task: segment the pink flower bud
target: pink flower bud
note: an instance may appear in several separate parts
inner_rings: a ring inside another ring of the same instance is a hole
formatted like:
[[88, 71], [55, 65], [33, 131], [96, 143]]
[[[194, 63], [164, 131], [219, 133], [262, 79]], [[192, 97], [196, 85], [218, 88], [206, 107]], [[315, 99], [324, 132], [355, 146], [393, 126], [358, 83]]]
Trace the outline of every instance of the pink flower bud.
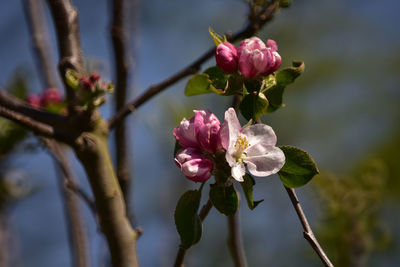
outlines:
[[258, 75], [268, 75], [275, 71], [279, 68], [281, 63], [281, 59], [280, 55], [276, 52], [277, 46], [274, 40], [268, 40], [267, 47], [258, 37], [252, 37], [254, 38], [247, 39], [242, 42], [238, 50], [239, 58], [239, 70], [244, 76], [248, 78], [252, 78]]
[[79, 79], [79, 81], [80, 87], [87, 90], [92, 91], [94, 90], [94, 86], [91, 80], [87, 77], [84, 76]]
[[216, 49], [216, 54], [215, 54], [217, 65], [226, 73], [231, 73], [236, 71], [237, 67], [238, 58], [237, 51], [235, 47], [235, 46], [228, 42], [223, 42], [218, 45]]
[[207, 110], [206, 111], [202, 110], [195, 110], [195, 126], [197, 130], [198, 128], [197, 135], [197, 141], [201, 148], [211, 153], [214, 153], [222, 148], [221, 141], [219, 133], [220, 129], [220, 123], [218, 119], [214, 114]]
[[271, 39], [268, 39], [267, 42], [266, 47], [271, 49], [273, 51], [278, 51], [278, 47], [275, 41]]
[[45, 107], [49, 104], [53, 104], [62, 102], [62, 97], [60, 93], [57, 88], [50, 88], [43, 91], [41, 97], [41, 104], [40, 102], [41, 107]]
[[182, 147], [198, 147], [197, 138], [198, 129], [196, 129], [194, 121], [196, 117], [192, 117], [189, 121], [185, 118], [183, 119], [178, 127], [174, 128], [173, 133], [176, 139]]
[[204, 156], [202, 154], [200, 150], [196, 148], [188, 147], [190, 148], [185, 148], [178, 151], [174, 160], [176, 164], [181, 170], [184, 175], [189, 179], [195, 182], [203, 182], [207, 180], [211, 177], [211, 173], [213, 168], [213, 162]]
[[41, 99], [38, 95], [34, 94], [31, 94], [27, 96], [26, 100], [32, 107], [36, 108], [40, 108], [41, 106]]
[[100, 79], [100, 75], [96, 73], [95, 73], [91, 75], [90, 76], [89, 78], [92, 83], [93, 83], [99, 80]]

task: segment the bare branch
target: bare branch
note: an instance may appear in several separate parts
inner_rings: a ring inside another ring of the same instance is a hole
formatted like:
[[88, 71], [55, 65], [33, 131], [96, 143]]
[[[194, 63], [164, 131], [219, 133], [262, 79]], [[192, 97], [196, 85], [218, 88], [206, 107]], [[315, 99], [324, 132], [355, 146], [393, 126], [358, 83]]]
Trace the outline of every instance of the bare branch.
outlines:
[[235, 265], [235, 267], [248, 267], [244, 249], [243, 242], [241, 236], [240, 223], [239, 212], [239, 208], [236, 213], [234, 215], [228, 216], [229, 236], [228, 240], [227, 240], [230, 251]]
[[67, 184], [73, 184], [77, 187], [77, 182], [72, 172], [64, 150], [61, 145], [54, 140], [42, 138], [54, 160], [61, 172], [59, 174], [59, 186], [65, 207], [64, 209], [66, 220], [68, 225], [67, 229], [69, 238], [69, 242], [72, 255], [72, 266], [83, 267], [90, 267], [90, 250], [88, 246], [88, 238], [82, 215], [81, 209], [77, 197]]
[[[186, 76], [194, 74], [200, 70], [201, 65], [214, 55], [215, 51], [215, 47], [212, 47], [199, 58], [185, 68], [179, 71], [170, 77], [159, 83], [151, 85], [143, 94], [118, 111], [109, 121], [109, 127], [110, 129], [114, 127], [128, 115], [144, 103], [168, 87], [177, 82]], [[264, 25], [273, 18], [273, 15], [278, 7], [277, 1], [276, 1], [266, 7], [263, 11], [259, 13], [257, 17], [251, 20], [247, 27], [232, 36], [229, 34], [228, 39], [231, 43], [244, 38], [250, 37]]]
[[68, 128], [68, 121], [67, 117], [57, 114], [47, 112], [43, 110], [37, 109], [32, 107], [27, 103], [18, 99], [4, 91], [5, 90], [0, 90], [0, 107], [3, 107], [11, 111], [13, 111], [30, 118], [30, 119], [41, 123], [46, 124], [52, 127], [60, 129]]
[[294, 189], [292, 188], [285, 187], [286, 190], [295, 209], [304, 231], [303, 234], [304, 234], [304, 238], [308, 241], [314, 250], [318, 255], [322, 262], [326, 267], [332, 267], [334, 266], [329, 259], [318, 242], [309, 224], [307, 219], [301, 206], [298, 198]]
[[69, 115], [75, 114], [79, 108], [79, 103], [76, 95], [73, 89], [68, 87], [65, 81], [65, 74], [67, 69], [72, 69], [78, 72], [82, 72], [83, 70], [79, 34], [78, 12], [72, 4], [70, 0], [47, 0], [54, 20], [57, 33], [58, 44], [60, 57], [59, 66], [60, 75], [63, 80], [66, 87], [67, 98], [69, 106]]
[[[111, 33], [114, 56], [116, 82], [115, 93], [116, 104], [115, 106], [116, 112], [122, 108], [126, 104], [128, 84], [128, 77], [134, 70], [134, 65], [131, 60], [130, 54], [128, 51], [129, 32], [125, 22], [126, 18], [125, 13], [129, 9], [127, 0], [113, 0], [112, 2], [113, 14], [112, 12]], [[116, 158], [116, 169], [118, 180], [121, 186], [121, 189], [126, 200], [128, 213], [132, 220], [134, 225], [136, 224], [135, 216], [128, 204], [130, 196], [129, 195], [130, 189], [132, 182], [132, 172], [128, 162], [128, 155], [127, 151], [128, 145], [126, 122], [124, 121], [117, 125], [115, 134]], [[132, 2], [134, 5], [133, 16], [138, 16], [138, 0]], [[137, 18], [134, 20], [136, 25], [138, 22]]]
[[28, 26], [29, 28], [32, 41], [32, 46], [34, 53], [37, 65], [40, 70], [43, 86], [46, 88], [57, 88], [57, 81], [56, 79], [57, 75], [54, 70], [51, 63], [53, 57], [52, 50], [50, 47], [50, 41], [48, 33], [49, 32], [47, 26], [45, 22], [45, 15], [43, 1], [41, 0], [23, 0], [24, 8]]
[[[180, 246], [175, 260], [174, 267], [183, 267], [183, 262], [187, 249], [182, 248], [182, 246]], [[209, 199], [206, 204], [204, 204], [199, 213], [199, 216], [202, 222], [206, 218], [213, 205], [212, 204], [211, 200]]]

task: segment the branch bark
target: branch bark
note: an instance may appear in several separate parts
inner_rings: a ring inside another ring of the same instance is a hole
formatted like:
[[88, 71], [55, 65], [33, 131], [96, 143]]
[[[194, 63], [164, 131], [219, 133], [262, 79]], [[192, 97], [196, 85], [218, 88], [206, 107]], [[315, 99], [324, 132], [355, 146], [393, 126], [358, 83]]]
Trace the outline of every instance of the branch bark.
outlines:
[[310, 226], [302, 208], [298, 198], [294, 189], [292, 188], [285, 187], [294, 208], [302, 225], [304, 238], [308, 241], [321, 260], [323, 264], [327, 267], [332, 267], [334, 266], [329, 259], [318, 242]]
[[95, 128], [90, 132], [85, 132], [78, 138], [74, 147], [74, 151], [84, 167], [86, 172], [94, 194], [97, 212], [101, 228], [107, 240], [111, 254], [112, 262], [114, 267], [138, 267], [136, 247], [136, 241], [139, 234], [132, 229], [126, 213], [125, 201], [112, 164], [107, 145], [108, 137], [108, 129], [105, 122], [100, 119], [96, 123]]
[[[109, 121], [109, 128], [111, 129], [121, 122], [124, 118], [135, 110], [140, 106], [165, 89], [185, 77], [197, 73], [200, 69], [201, 65], [214, 55], [215, 47], [212, 47], [200, 57], [185, 68], [172, 75], [172, 76], [157, 84], [152, 85], [141, 95], [129, 103], [117, 112]], [[228, 41], [233, 42], [237, 41], [241, 39], [250, 37], [256, 33], [260, 28], [273, 18], [273, 15], [278, 7], [278, 1], [274, 1], [249, 21], [249, 24], [245, 28], [233, 35], [227, 35]]]
[[67, 69], [73, 69], [79, 73], [83, 73], [83, 69], [79, 33], [78, 12], [72, 4], [70, 0], [47, 0], [55, 25], [57, 36], [60, 57], [59, 66], [59, 71], [62, 79], [66, 87], [66, 94], [69, 106], [68, 105], [69, 115], [72, 116], [80, 111], [78, 99], [73, 89], [68, 87], [65, 81], [66, 77], [65, 76]]
[[[125, 22], [126, 20], [125, 12], [129, 9], [127, 1], [123, 0], [112, 0], [112, 11], [111, 33], [114, 57], [116, 84], [115, 90], [116, 102], [115, 108], [117, 113], [126, 103], [128, 92], [128, 78], [134, 70], [134, 65], [128, 51], [129, 32]], [[135, 223], [135, 217], [129, 206], [129, 194], [132, 181], [132, 171], [128, 163], [128, 155], [127, 151], [128, 145], [126, 121], [123, 121], [117, 125], [114, 139], [116, 148], [116, 164], [117, 176], [124, 196], [127, 201], [127, 209], [132, 217], [132, 221]], [[134, 16], [138, 16], [137, 6], [134, 6]], [[137, 0], [132, 3], [137, 5], [138, 0]], [[136, 25], [139, 19], [135, 19]]]
[[[183, 267], [183, 262], [187, 249], [185, 249], [180, 246], [175, 260], [174, 267]], [[202, 222], [204, 221], [212, 207], [213, 206], [211, 200], [208, 200], [206, 204], [204, 205], [203, 206], [199, 213], [199, 216]]]
[[246, 258], [242, 239], [241, 234], [240, 227], [239, 208], [236, 213], [234, 215], [228, 216], [229, 236], [228, 241], [227, 239], [228, 244], [235, 266], [236, 267], [248, 267]]

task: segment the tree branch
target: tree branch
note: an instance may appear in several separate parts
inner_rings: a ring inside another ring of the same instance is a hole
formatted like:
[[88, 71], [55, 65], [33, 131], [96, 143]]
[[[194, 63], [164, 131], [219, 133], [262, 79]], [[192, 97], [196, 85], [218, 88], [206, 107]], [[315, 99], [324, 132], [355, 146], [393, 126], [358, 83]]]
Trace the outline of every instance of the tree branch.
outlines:
[[228, 216], [229, 236], [228, 240], [227, 240], [230, 251], [235, 265], [235, 267], [248, 267], [241, 235], [240, 227], [239, 208], [236, 213], [234, 215]]
[[302, 225], [304, 231], [303, 232], [304, 238], [309, 242], [311, 246], [318, 255], [322, 262], [326, 267], [332, 267], [334, 266], [329, 259], [318, 242], [310, 226], [301, 206], [298, 198], [294, 189], [292, 188], [285, 187], [294, 208]]
[[[180, 246], [175, 260], [174, 267], [183, 267], [183, 262], [187, 249], [182, 248], [182, 246]], [[199, 213], [199, 216], [202, 222], [204, 221], [212, 207], [213, 206], [211, 200], [208, 200], [206, 204], [205, 203]]]
[[[111, 34], [113, 47], [116, 81], [115, 94], [116, 104], [115, 106], [116, 112], [122, 108], [126, 104], [128, 83], [128, 77], [133, 71], [134, 64], [132, 64], [130, 54], [128, 51], [127, 43], [129, 39], [129, 32], [125, 26], [126, 17], [124, 14], [128, 8], [128, 2], [124, 0], [112, 0], [112, 11]], [[128, 214], [132, 215], [132, 220], [135, 226], [135, 216], [129, 204], [129, 194], [132, 181], [132, 172], [128, 162], [128, 155], [127, 150], [128, 146], [127, 131], [125, 121], [123, 121], [117, 125], [114, 138], [116, 149], [116, 169], [118, 180], [121, 186], [121, 189], [126, 200], [127, 206]], [[137, 6], [134, 6], [134, 16], [138, 16]], [[135, 23], [136, 25], [139, 19], [135, 19]], [[133, 3], [137, 5], [137, 0]]]
[[68, 128], [68, 120], [66, 116], [61, 115], [47, 112], [43, 110], [37, 109], [32, 107], [27, 103], [18, 99], [4, 91], [5, 90], [0, 90], [0, 107], [3, 107], [11, 111], [13, 111], [30, 118], [31, 119], [41, 123], [46, 124], [52, 127], [61, 129]]
[[[157, 84], [151, 85], [144, 93], [121, 109], [108, 121], [110, 129], [114, 127], [128, 115], [144, 103], [168, 87], [177, 82], [186, 76], [194, 74], [200, 70], [201, 65], [214, 55], [215, 51], [215, 47], [212, 47], [200, 57], [185, 68], [172, 75], [172, 76]], [[227, 36], [228, 40], [231, 42], [250, 37], [256, 33], [260, 28], [273, 18], [273, 15], [278, 7], [278, 1], [275, 1], [264, 8], [255, 18], [251, 19], [248, 25], [243, 29], [232, 36], [231, 35]]]
[[50, 138], [54, 138], [63, 142], [68, 143], [72, 143], [73, 139], [71, 136], [64, 133], [56, 130], [50, 126], [34, 120], [29, 117], [0, 106], [0, 116], [6, 118], [19, 124], [31, 130], [36, 134], [46, 137]]
[[70, 188], [68, 184], [78, 185], [76, 179], [71, 171], [69, 164], [64, 151], [60, 144], [55, 141], [50, 139], [42, 138], [48, 149], [51, 155], [54, 159], [61, 172], [59, 172], [59, 186], [64, 204], [65, 217], [67, 222], [67, 228], [71, 253], [72, 255], [72, 266], [83, 267], [90, 267], [90, 258], [87, 233], [84, 225], [84, 221], [81, 215], [82, 214], [80, 205], [79, 205], [77, 196]]
[[67, 69], [72, 69], [80, 73], [83, 72], [83, 69], [79, 35], [78, 13], [76, 9], [72, 4], [70, 0], [47, 0], [54, 20], [56, 30], [60, 57], [59, 66], [59, 71], [62, 79], [66, 87], [66, 95], [67, 95], [69, 115], [75, 115], [79, 110], [79, 103], [76, 95], [73, 89], [68, 87], [65, 81], [66, 77], [65, 76]]
[[43, 70], [40, 72], [41, 76], [43, 85], [47, 88], [57, 88], [57, 82], [56, 78], [57, 76], [51, 64], [53, 56], [49, 44], [50, 44], [50, 39], [49, 39], [47, 26], [44, 22], [45, 18], [44, 6], [42, 0], [24, 0], [24, 9], [28, 27], [30, 31], [31, 38], [31, 42], [35, 57], [38, 69]]

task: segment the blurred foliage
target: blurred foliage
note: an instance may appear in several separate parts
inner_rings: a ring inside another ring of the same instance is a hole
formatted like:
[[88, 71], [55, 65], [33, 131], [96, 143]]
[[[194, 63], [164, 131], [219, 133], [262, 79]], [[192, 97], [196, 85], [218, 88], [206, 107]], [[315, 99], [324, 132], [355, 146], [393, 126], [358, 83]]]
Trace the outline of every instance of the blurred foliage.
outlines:
[[320, 197], [326, 204], [323, 209], [324, 218], [319, 233], [322, 243], [326, 245], [327, 254], [331, 256], [334, 263], [338, 266], [348, 267], [365, 266], [368, 258], [370, 254], [379, 250], [386, 248], [389, 244], [390, 239], [389, 232], [383, 223], [380, 217], [380, 212], [384, 204], [387, 185], [389, 180], [387, 164], [379, 158], [374, 160], [369, 160], [361, 164], [353, 173], [343, 176], [339, 176], [327, 173], [316, 179], [314, 184]]

